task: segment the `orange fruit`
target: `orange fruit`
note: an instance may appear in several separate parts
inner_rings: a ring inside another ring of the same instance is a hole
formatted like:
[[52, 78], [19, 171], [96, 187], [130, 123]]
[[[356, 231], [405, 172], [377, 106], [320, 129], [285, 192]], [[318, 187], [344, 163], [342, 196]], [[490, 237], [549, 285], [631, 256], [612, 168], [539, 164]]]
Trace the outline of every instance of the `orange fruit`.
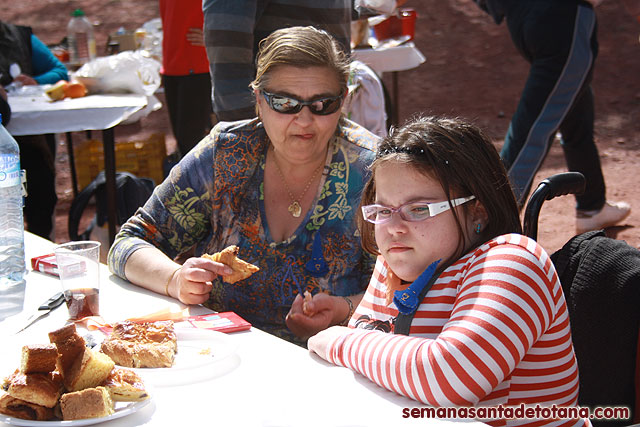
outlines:
[[84, 84], [77, 82], [72, 82], [64, 87], [64, 91], [65, 97], [74, 98], [82, 97], [87, 94], [87, 90]]

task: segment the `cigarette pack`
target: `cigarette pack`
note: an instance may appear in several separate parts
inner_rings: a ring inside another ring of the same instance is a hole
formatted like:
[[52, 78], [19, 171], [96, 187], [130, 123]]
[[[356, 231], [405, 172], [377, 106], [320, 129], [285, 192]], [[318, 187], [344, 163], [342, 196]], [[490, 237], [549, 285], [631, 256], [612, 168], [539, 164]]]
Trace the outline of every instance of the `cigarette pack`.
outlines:
[[250, 329], [251, 324], [240, 316], [233, 312], [222, 312], [218, 313], [214, 313], [202, 315], [191, 316], [187, 319], [195, 328], [206, 329], [227, 333], [241, 331]]
[[[60, 269], [57, 263], [55, 254], [45, 254], [47, 255], [36, 256], [31, 259], [32, 270], [41, 272], [59, 277], [60, 275]], [[86, 264], [83, 260], [66, 264], [64, 264], [63, 270], [64, 276], [69, 278], [79, 274], [83, 274], [86, 270]]]
[[31, 265], [33, 270], [38, 271], [49, 274], [59, 277], [59, 272], [55, 254], [54, 253], [33, 257], [31, 260]]

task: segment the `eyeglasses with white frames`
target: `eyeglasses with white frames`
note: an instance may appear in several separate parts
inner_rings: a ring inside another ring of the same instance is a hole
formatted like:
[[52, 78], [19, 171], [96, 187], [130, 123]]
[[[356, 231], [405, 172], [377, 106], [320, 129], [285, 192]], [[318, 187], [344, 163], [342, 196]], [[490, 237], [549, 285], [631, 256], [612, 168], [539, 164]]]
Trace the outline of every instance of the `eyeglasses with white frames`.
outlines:
[[416, 201], [406, 203], [396, 208], [377, 204], [362, 206], [362, 211], [364, 219], [369, 222], [375, 224], [384, 224], [391, 220], [393, 213], [399, 213], [401, 218], [406, 221], [413, 222], [422, 221], [435, 216], [448, 210], [453, 206], [454, 207], [461, 205], [471, 200], [475, 199], [475, 196], [471, 196], [458, 198], [448, 201], [429, 203]]

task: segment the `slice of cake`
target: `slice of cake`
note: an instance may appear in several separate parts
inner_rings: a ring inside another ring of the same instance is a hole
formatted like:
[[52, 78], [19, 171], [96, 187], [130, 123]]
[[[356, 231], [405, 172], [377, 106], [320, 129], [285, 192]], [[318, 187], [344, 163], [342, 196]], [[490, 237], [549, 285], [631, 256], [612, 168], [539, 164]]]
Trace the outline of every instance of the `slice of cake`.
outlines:
[[39, 373], [46, 373], [54, 371], [56, 367], [56, 362], [58, 354], [56, 346], [53, 344], [48, 344], [44, 345], [27, 345], [22, 347], [22, 352], [20, 369], [24, 374]]
[[62, 392], [62, 381], [58, 373], [42, 373], [24, 374], [17, 369], [12, 375], [5, 379], [3, 386], [4, 389], [11, 397], [37, 405], [49, 408], [55, 407]]
[[27, 420], [42, 421], [48, 421], [54, 419], [54, 413], [53, 409], [21, 400], [11, 396], [9, 394], [3, 393], [0, 397], [0, 413], [13, 417]]
[[117, 365], [126, 367], [143, 368], [160, 368], [172, 366], [177, 348], [177, 338], [171, 321], [163, 321], [139, 323], [126, 321], [116, 323], [109, 337], [101, 344], [101, 351], [111, 357]]
[[116, 367], [111, 372], [107, 378], [102, 384], [109, 392], [113, 401], [141, 401], [147, 399], [149, 395], [141, 378], [132, 370]]
[[49, 333], [50, 342], [56, 345], [58, 356], [56, 364], [61, 374], [65, 377], [67, 376], [67, 372], [75, 362], [77, 358], [81, 356], [85, 348], [85, 341], [77, 332], [74, 324], [69, 324], [65, 326]]
[[108, 376], [111, 371], [114, 367], [114, 361], [107, 355], [85, 347], [83, 354], [75, 360], [72, 366], [63, 377], [65, 385], [68, 391], [78, 391], [83, 389], [95, 387], [102, 383]]
[[89, 388], [79, 391], [63, 394], [60, 400], [60, 404], [63, 420], [74, 420], [90, 418], [104, 417], [114, 413], [114, 404], [107, 389], [103, 387], [97, 387], [93, 388]]

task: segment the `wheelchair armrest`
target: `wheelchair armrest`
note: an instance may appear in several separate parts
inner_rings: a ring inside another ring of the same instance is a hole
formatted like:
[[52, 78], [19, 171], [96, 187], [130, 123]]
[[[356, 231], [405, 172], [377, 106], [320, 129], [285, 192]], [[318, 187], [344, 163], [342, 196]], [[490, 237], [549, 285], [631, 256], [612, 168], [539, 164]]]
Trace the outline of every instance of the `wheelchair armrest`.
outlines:
[[524, 234], [534, 239], [537, 239], [538, 223], [538, 219], [541, 208], [545, 200], [550, 200], [558, 196], [573, 194], [579, 195], [584, 192], [586, 181], [583, 175], [578, 172], [566, 172], [557, 174], [547, 178], [540, 183], [530, 197], [525, 209], [523, 229]]

